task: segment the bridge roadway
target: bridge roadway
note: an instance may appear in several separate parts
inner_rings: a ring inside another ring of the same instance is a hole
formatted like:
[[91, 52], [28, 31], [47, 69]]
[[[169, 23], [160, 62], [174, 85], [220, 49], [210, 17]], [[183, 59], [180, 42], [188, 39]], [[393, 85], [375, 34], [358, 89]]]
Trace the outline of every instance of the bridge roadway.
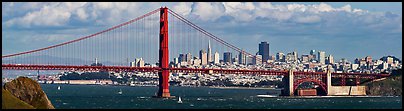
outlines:
[[[139, 67], [117, 66], [83, 66], [61, 65], [40, 65], [18, 64], [2, 64], [2, 70], [57, 70], [80, 71], [122, 71], [137, 72], [135, 71], [142, 72], [153, 72], [157, 73], [163, 69], [159, 67]], [[268, 75], [279, 75], [286, 76], [289, 74], [288, 71], [278, 71], [266, 70], [234, 69], [212, 68], [176, 68], [168, 68], [169, 72], [186, 73], [192, 73], [215, 74], [245, 74]], [[386, 77], [390, 74], [375, 74], [353, 73], [331, 73], [332, 77], [337, 77], [337, 78], [341, 77], [346, 78], [366, 78], [370, 79]], [[325, 76], [327, 72], [292, 72], [296, 75], [305, 75], [309, 76], [311, 75], [315, 76], [316, 75], [320, 75]]]

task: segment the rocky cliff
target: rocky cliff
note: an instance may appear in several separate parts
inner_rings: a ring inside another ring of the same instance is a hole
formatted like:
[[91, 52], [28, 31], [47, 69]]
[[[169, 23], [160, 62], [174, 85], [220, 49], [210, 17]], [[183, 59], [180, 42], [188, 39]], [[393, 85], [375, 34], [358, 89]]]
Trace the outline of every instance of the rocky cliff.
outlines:
[[366, 84], [367, 88], [366, 91], [367, 95], [380, 96], [402, 96], [402, 75], [396, 75], [389, 77], [383, 80], [378, 81], [369, 83]]
[[[4, 84], [2, 88], [2, 108], [5, 109], [9, 108], [12, 109], [29, 108], [31, 107], [27, 106], [25, 105], [28, 104], [34, 108], [39, 109], [54, 109], [54, 107], [49, 100], [46, 95], [37, 82], [29, 78], [25, 77], [20, 77], [10, 82]], [[4, 103], [9, 103], [13, 102], [21, 104], [22, 106], [15, 105], [11, 106], [6, 106], [9, 105], [13, 105], [11, 104], [6, 104]], [[19, 100], [14, 100], [17, 99]], [[23, 103], [20, 102], [22, 101]]]

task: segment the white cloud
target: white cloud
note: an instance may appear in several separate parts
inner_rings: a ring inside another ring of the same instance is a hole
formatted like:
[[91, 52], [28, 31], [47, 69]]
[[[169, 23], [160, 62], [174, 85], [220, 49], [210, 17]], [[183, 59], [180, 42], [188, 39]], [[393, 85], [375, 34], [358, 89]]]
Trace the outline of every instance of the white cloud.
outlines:
[[[27, 12], [22, 16], [16, 17], [6, 21], [6, 26], [13, 26], [15, 25], [24, 27], [39, 26], [59, 26], [64, 25], [68, 22], [72, 20], [77, 19], [81, 21], [94, 21], [99, 24], [116, 24], [133, 18], [145, 14], [138, 10], [149, 10], [156, 9], [157, 5], [156, 3], [149, 3], [148, 5], [144, 5], [144, 3], [123, 3], [121, 2], [117, 3], [95, 2], [96, 3], [76, 2], [72, 3], [68, 2], [62, 3], [46, 3], [42, 4], [38, 3], [30, 3], [22, 4], [23, 9]], [[150, 6], [156, 6], [154, 7], [148, 7]], [[131, 16], [132, 18], [127, 18]]]
[[179, 14], [184, 15], [189, 15], [192, 9], [191, 5], [194, 3], [186, 2], [182, 2], [177, 5], [173, 6], [172, 10]]
[[224, 15], [225, 9], [222, 3], [215, 2], [211, 3], [203, 2], [197, 2], [192, 4], [192, 9], [191, 14], [193, 14], [199, 16], [201, 20], [206, 21], [211, 20], [213, 21]]
[[76, 12], [79, 18], [79, 19], [83, 21], [87, 19], [89, 15], [88, 16], [87, 11], [86, 13], [84, 8], [80, 8], [76, 10], [78, 11]]
[[[371, 14], [369, 11], [361, 9], [353, 9], [350, 4], [340, 7], [333, 7], [326, 3], [307, 5], [295, 3], [291, 4], [279, 4], [275, 5], [269, 2], [261, 2], [257, 3], [247, 2], [215, 2], [211, 3], [207, 2], [186, 3], [182, 2], [180, 3], [173, 3], [167, 7], [171, 8], [176, 12], [186, 17], [197, 18], [194, 20], [210, 21], [214, 21], [222, 17], [230, 18], [229, 22], [246, 22], [253, 21], [259, 18], [281, 22], [314, 23], [322, 21], [329, 23], [337, 23], [347, 19], [352, 19], [357, 22], [366, 24], [378, 22], [383, 19], [377, 14]], [[69, 21], [76, 20], [104, 25], [115, 25], [137, 17], [146, 13], [145, 11], [150, 11], [159, 7], [163, 4], [159, 3], [110, 3], [106, 2], [84, 3], [34, 3], [21, 4], [17, 3], [13, 4], [3, 5], [4, 6], [16, 8], [17, 5], [27, 12], [24, 15], [11, 18], [5, 22], [6, 26], [18, 26], [22, 27], [39, 26], [57, 26], [66, 25]], [[4, 9], [12, 9], [10, 8], [1, 8]], [[9, 13], [12, 10], [8, 10]]]
[[44, 5], [40, 10], [27, 13], [25, 16], [12, 19], [6, 22], [6, 25], [9, 26], [17, 24], [17, 25], [21, 25], [24, 27], [30, 27], [31, 25], [44, 26], [59, 26], [63, 25], [68, 21], [69, 21], [73, 13], [72, 12], [78, 8], [84, 5], [86, 3], [53, 3], [55, 4]]
[[318, 16], [314, 15], [315, 16], [311, 16], [299, 17], [296, 19], [296, 22], [301, 23], [314, 23], [322, 21], [320, 20], [322, 19]]

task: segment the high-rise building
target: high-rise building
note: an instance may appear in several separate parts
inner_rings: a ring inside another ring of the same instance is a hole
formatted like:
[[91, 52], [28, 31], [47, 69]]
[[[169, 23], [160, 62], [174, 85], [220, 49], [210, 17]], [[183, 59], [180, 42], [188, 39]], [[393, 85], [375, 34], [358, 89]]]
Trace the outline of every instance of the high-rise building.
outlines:
[[201, 63], [201, 59], [197, 58], [199, 57], [194, 57], [192, 60], [192, 65], [195, 66], [199, 66]]
[[366, 56], [365, 59], [367, 63], [371, 63], [372, 61], [372, 57], [370, 56]]
[[309, 62], [309, 55], [302, 55], [301, 57], [301, 61], [304, 62]]
[[359, 58], [355, 58], [354, 62], [355, 64], [359, 64], [360, 60]]
[[311, 61], [316, 60], [316, 57], [315, 50], [311, 50], [310, 52], [309, 59]]
[[262, 62], [262, 55], [256, 55], [253, 59], [253, 64], [261, 64]]
[[240, 64], [244, 64], [245, 66], [246, 62], [246, 57], [243, 50], [239, 53], [238, 62]]
[[258, 51], [259, 55], [262, 55], [262, 61], [266, 62], [269, 58], [269, 46], [268, 42], [264, 41], [266, 42], [261, 42], [259, 45], [259, 53]]
[[210, 39], [208, 42], [208, 48], [207, 51], [208, 49], [207, 55], [207, 59], [209, 65], [212, 61], [211, 50]]
[[226, 64], [226, 62], [231, 64], [232, 62], [232, 53], [230, 52], [224, 52], [224, 56], [223, 60]]
[[322, 64], [325, 64], [325, 52], [323, 51], [318, 51], [318, 62]]
[[285, 60], [284, 53], [280, 52], [279, 52], [276, 54], [276, 60], [280, 62], [284, 62], [285, 61], [284, 58]]
[[234, 64], [238, 64], [238, 57], [236, 55], [232, 60], [233, 65]]
[[207, 65], [208, 63], [207, 54], [205, 50], [203, 49], [201, 50], [200, 51], [199, 56], [201, 57], [199, 57], [201, 60], [201, 65]]
[[292, 53], [293, 57], [293, 61], [296, 62], [297, 62], [298, 58], [298, 55], [296, 51], [293, 51]]
[[179, 62], [181, 63], [182, 62], [186, 62], [186, 59], [185, 54], [179, 54]]
[[315, 55], [315, 50], [311, 50], [310, 53], [310, 55]]
[[220, 62], [219, 58], [219, 54], [220, 53], [216, 52], [214, 54], [214, 62], [213, 60], [214, 64], [219, 64]]
[[130, 62], [130, 67], [136, 67], [136, 62]]
[[334, 63], [334, 59], [332, 55], [330, 54], [328, 57], [328, 64], [333, 64]]
[[388, 58], [387, 56], [387, 61], [385, 61], [389, 64], [392, 64], [394, 59], [393, 58], [389, 56]]
[[143, 58], [136, 58], [134, 62], [135, 62], [137, 67], [144, 67], [144, 63], [145, 65]]
[[191, 53], [187, 53], [186, 56], [186, 61], [188, 64], [192, 64], [192, 54]]
[[174, 58], [173, 61], [174, 64], [178, 64], [179, 63], [179, 59], [178, 58]]
[[293, 57], [292, 53], [287, 53], [285, 57], [285, 62], [291, 62]]

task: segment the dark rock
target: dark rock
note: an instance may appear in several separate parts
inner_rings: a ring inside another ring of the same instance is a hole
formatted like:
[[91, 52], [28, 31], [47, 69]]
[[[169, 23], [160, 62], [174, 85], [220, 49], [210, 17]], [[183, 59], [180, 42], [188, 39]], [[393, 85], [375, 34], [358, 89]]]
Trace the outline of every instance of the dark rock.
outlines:
[[388, 77], [386, 79], [379, 81], [369, 83], [365, 84], [367, 86], [366, 91], [367, 95], [378, 96], [402, 96], [402, 75], [398, 75], [394, 76]]

